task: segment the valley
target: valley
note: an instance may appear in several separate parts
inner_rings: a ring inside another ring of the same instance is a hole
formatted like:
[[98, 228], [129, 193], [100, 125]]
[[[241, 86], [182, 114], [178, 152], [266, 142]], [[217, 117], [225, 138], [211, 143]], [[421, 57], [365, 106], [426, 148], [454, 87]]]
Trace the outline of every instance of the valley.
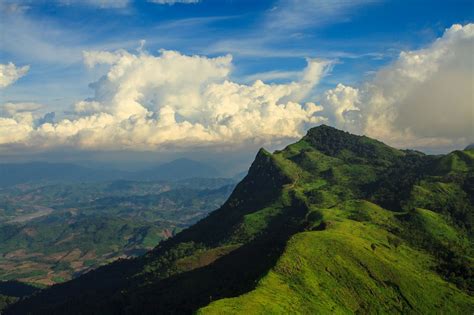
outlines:
[[124, 180], [94, 183], [29, 184], [25, 183], [6, 188], [0, 189], [0, 281], [14, 280], [44, 286], [67, 281], [97, 267], [121, 258], [133, 257], [142, 254], [156, 246], [159, 242], [168, 238], [205, 216], [211, 210], [219, 207], [226, 199], [234, 186], [234, 181], [225, 179], [186, 179], [178, 181], [140, 182]]

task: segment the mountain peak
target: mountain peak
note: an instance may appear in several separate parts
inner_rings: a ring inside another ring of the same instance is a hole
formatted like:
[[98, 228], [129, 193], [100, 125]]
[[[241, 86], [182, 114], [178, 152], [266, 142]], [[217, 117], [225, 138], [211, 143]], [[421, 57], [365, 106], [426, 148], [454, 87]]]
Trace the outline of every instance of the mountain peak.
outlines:
[[309, 129], [305, 137], [307, 140], [311, 140], [313, 144], [314, 143], [321, 143], [319, 144], [325, 143], [331, 140], [335, 140], [337, 138], [346, 138], [350, 137], [354, 139], [361, 137], [342, 130], [323, 124], [322, 125]]
[[271, 155], [271, 153], [262, 147], [263, 148], [260, 148], [256, 155], [256, 160], [259, 157], [263, 156], [267, 156]]
[[404, 155], [404, 153], [372, 138], [352, 134], [346, 131], [340, 130], [324, 124], [317, 127], [311, 128], [303, 139], [314, 148], [323, 153], [330, 156], [336, 156], [346, 158], [350, 156], [353, 157], [365, 159], [370, 162], [385, 160], [392, 160], [398, 156]]
[[323, 129], [338, 131], [342, 131], [336, 128], [325, 124], [321, 124], [321, 125], [313, 127], [308, 130], [308, 132], [312, 130], [325, 130]]

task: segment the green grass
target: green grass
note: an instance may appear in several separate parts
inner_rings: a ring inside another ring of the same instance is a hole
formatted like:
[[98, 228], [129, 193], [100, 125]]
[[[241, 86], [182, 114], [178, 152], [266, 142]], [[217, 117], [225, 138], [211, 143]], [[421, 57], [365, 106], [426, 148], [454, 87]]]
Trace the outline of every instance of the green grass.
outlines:
[[461, 172], [462, 173], [472, 171], [474, 164], [474, 151], [470, 150], [465, 150], [463, 151], [455, 151], [441, 158], [436, 166], [435, 171], [439, 173], [457, 173]]
[[5, 274], [0, 276], [0, 280], [5, 281], [21, 279], [25, 279], [29, 278], [40, 277], [47, 275], [48, 271], [42, 270], [28, 270], [30, 271], [22, 272], [16, 272]]
[[52, 276], [52, 281], [54, 281], [56, 283], [61, 283], [66, 281], [69, 280], [63, 277], [58, 276], [54, 276], [53, 278]]
[[[342, 205], [342, 209], [330, 209], [322, 210], [325, 220], [329, 223], [324, 231], [305, 232], [294, 235], [276, 265], [258, 283], [256, 289], [239, 297], [219, 300], [199, 310], [199, 314], [247, 313], [252, 314], [284, 314], [291, 313], [310, 314], [395, 313], [434, 313], [457, 314], [474, 312], [474, 298], [464, 293], [432, 271], [433, 260], [428, 254], [405, 245], [395, 246], [388, 239], [397, 237], [380, 227], [388, 225], [398, 225], [393, 219], [393, 214], [372, 204], [361, 201], [352, 201]], [[363, 211], [368, 221], [360, 222], [344, 218]]]
[[259, 211], [248, 214], [243, 217], [242, 221], [236, 229], [233, 239], [237, 241], [244, 241], [251, 239], [266, 229], [270, 225], [271, 219], [281, 214], [282, 210], [279, 206], [273, 205], [274, 206], [267, 207]]
[[[355, 198], [363, 195], [364, 186], [376, 182], [382, 169], [394, 161], [390, 156], [402, 157], [406, 154], [365, 138], [360, 138], [361, 145], [366, 145], [382, 159], [374, 160], [359, 156], [352, 151], [328, 145], [327, 150], [336, 152], [333, 157], [315, 150], [307, 141], [302, 140], [275, 154], [279, 166], [294, 175], [294, 184], [288, 186], [288, 194], [291, 190], [301, 194], [312, 210], [306, 216], [306, 229], [315, 231], [296, 234], [288, 243], [287, 247], [275, 266], [258, 282], [255, 289], [238, 297], [218, 300], [198, 311], [203, 314], [242, 313], [259, 314], [316, 313], [320, 314], [357, 313], [443, 313], [456, 314], [474, 311], [474, 298], [446, 280], [443, 273], [436, 272], [439, 262], [433, 257], [451, 246], [455, 252], [468, 253], [472, 247], [466, 235], [451, 223], [449, 217], [456, 215], [456, 211], [468, 204], [466, 194], [460, 184], [446, 179], [428, 178], [414, 185], [405, 204], [405, 209], [423, 206], [433, 208], [439, 212], [416, 208], [407, 213], [389, 211], [371, 202]], [[472, 170], [472, 155], [456, 152], [438, 162], [443, 175]], [[265, 209], [244, 217], [256, 231], [267, 229], [269, 217], [262, 214], [272, 211]], [[463, 257], [460, 265], [473, 259]], [[462, 287], [467, 287], [461, 279]]]
[[424, 229], [431, 237], [441, 242], [456, 243], [460, 242], [463, 238], [456, 229], [446, 223], [446, 220], [439, 214], [429, 210], [420, 208], [416, 208], [413, 212], [413, 220], [418, 220], [420, 227]]
[[190, 256], [183, 258], [177, 260], [175, 264], [177, 269], [181, 271], [189, 271], [201, 267], [208, 265], [213, 262], [217, 259], [227, 254], [240, 247], [240, 243], [235, 245], [231, 245], [223, 246], [215, 248], [208, 250], [201, 250]]

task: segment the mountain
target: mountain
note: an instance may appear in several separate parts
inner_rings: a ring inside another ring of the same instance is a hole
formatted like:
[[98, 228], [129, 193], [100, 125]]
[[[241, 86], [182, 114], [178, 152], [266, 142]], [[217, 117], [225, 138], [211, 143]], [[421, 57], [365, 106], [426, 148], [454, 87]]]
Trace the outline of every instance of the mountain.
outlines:
[[0, 281], [0, 311], [7, 307], [10, 304], [14, 303], [19, 299], [27, 296], [32, 294], [41, 288], [15, 281]]
[[192, 178], [215, 178], [219, 177], [219, 172], [207, 164], [188, 159], [181, 158], [157, 166], [134, 172], [129, 172], [120, 170], [101, 168], [91, 168], [68, 163], [28, 162], [30, 163], [10, 163], [0, 164], [0, 187], [6, 187], [24, 183], [58, 183], [99, 182], [122, 179], [144, 181], [173, 180], [180, 180]]
[[471, 150], [457, 151], [441, 156], [430, 156], [416, 151], [398, 150], [364, 136], [356, 136], [324, 125], [311, 129], [300, 141], [272, 154], [263, 149], [259, 151], [246, 176], [236, 187], [223, 206], [189, 228], [162, 242], [142, 257], [118, 261], [90, 272], [71, 281], [48, 288], [14, 304], [6, 310], [6, 314], [142, 314], [181, 313], [216, 314], [241, 313], [427, 313], [469, 314], [474, 312], [473, 226], [474, 222], [474, 155]]
[[137, 172], [132, 176], [136, 179], [143, 180], [177, 180], [189, 178], [214, 178], [219, 177], [219, 171], [204, 163], [184, 158], [180, 158], [142, 171]]
[[247, 171], [242, 171], [244, 172], [240, 172], [236, 174], [233, 176], [232, 177], [233, 179], [237, 181], [241, 181], [248, 173]]
[[109, 170], [98, 170], [67, 163], [29, 162], [31, 163], [10, 163], [0, 164], [0, 187], [7, 187], [23, 183], [40, 182], [81, 182], [102, 181], [120, 178], [125, 175], [118, 172], [119, 171]]
[[466, 146], [465, 150], [474, 150], [474, 143], [471, 143], [473, 144], [468, 144], [470, 145]]

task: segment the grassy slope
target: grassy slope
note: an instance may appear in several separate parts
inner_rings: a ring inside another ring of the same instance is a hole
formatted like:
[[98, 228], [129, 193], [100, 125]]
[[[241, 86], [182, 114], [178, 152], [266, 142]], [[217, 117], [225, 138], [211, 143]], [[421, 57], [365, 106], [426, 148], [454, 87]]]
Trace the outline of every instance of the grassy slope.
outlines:
[[[367, 183], [376, 178], [377, 168], [358, 160], [356, 165], [347, 165], [341, 161], [354, 158], [351, 152], [318, 146], [320, 150], [332, 150], [333, 158], [310, 149], [306, 138], [276, 154], [296, 162], [309, 174], [303, 174], [293, 189], [307, 194], [310, 203], [332, 207], [314, 211], [322, 214], [323, 230], [299, 233], [293, 236], [277, 263], [258, 283], [255, 289], [239, 297], [218, 300], [199, 310], [199, 314], [245, 313], [355, 313], [430, 313], [439, 312], [455, 314], [474, 312], [474, 297], [461, 290], [436, 271], [437, 263], [431, 253], [438, 255], [438, 246], [445, 248], [455, 248], [466, 255], [465, 259], [472, 262], [472, 240], [464, 233], [466, 229], [455, 224], [457, 212], [465, 210], [461, 215], [468, 218], [473, 213], [461, 182], [452, 177], [462, 177], [472, 172], [474, 164], [473, 153], [466, 151], [456, 151], [436, 161], [434, 170], [435, 176], [428, 177], [414, 185], [408, 200], [404, 205], [405, 211], [395, 212], [386, 210], [370, 202], [354, 200], [338, 203], [342, 199], [350, 197], [357, 189], [345, 192], [344, 188]], [[411, 208], [418, 205], [431, 206], [441, 213], [419, 208]], [[387, 152], [378, 142], [374, 151]], [[320, 219], [313, 225], [319, 230], [316, 225], [321, 226]], [[310, 178], [318, 173], [323, 176]], [[467, 225], [468, 233], [473, 231]], [[331, 187], [325, 186], [329, 180]]]
[[[430, 256], [405, 244], [399, 244], [392, 241], [398, 237], [384, 229], [388, 226], [394, 227], [398, 225], [393, 213], [366, 202], [344, 203], [340, 209], [336, 208], [323, 210], [323, 218], [327, 226], [325, 230], [304, 232], [294, 235], [288, 243], [284, 252], [276, 264], [258, 283], [256, 289], [239, 297], [219, 300], [199, 310], [200, 314], [243, 313], [316, 313], [320, 314], [345, 313], [428, 313], [439, 312], [456, 314], [474, 311], [474, 298], [461, 291], [432, 271], [433, 262]], [[351, 220], [362, 216], [366, 218], [362, 222]]]

